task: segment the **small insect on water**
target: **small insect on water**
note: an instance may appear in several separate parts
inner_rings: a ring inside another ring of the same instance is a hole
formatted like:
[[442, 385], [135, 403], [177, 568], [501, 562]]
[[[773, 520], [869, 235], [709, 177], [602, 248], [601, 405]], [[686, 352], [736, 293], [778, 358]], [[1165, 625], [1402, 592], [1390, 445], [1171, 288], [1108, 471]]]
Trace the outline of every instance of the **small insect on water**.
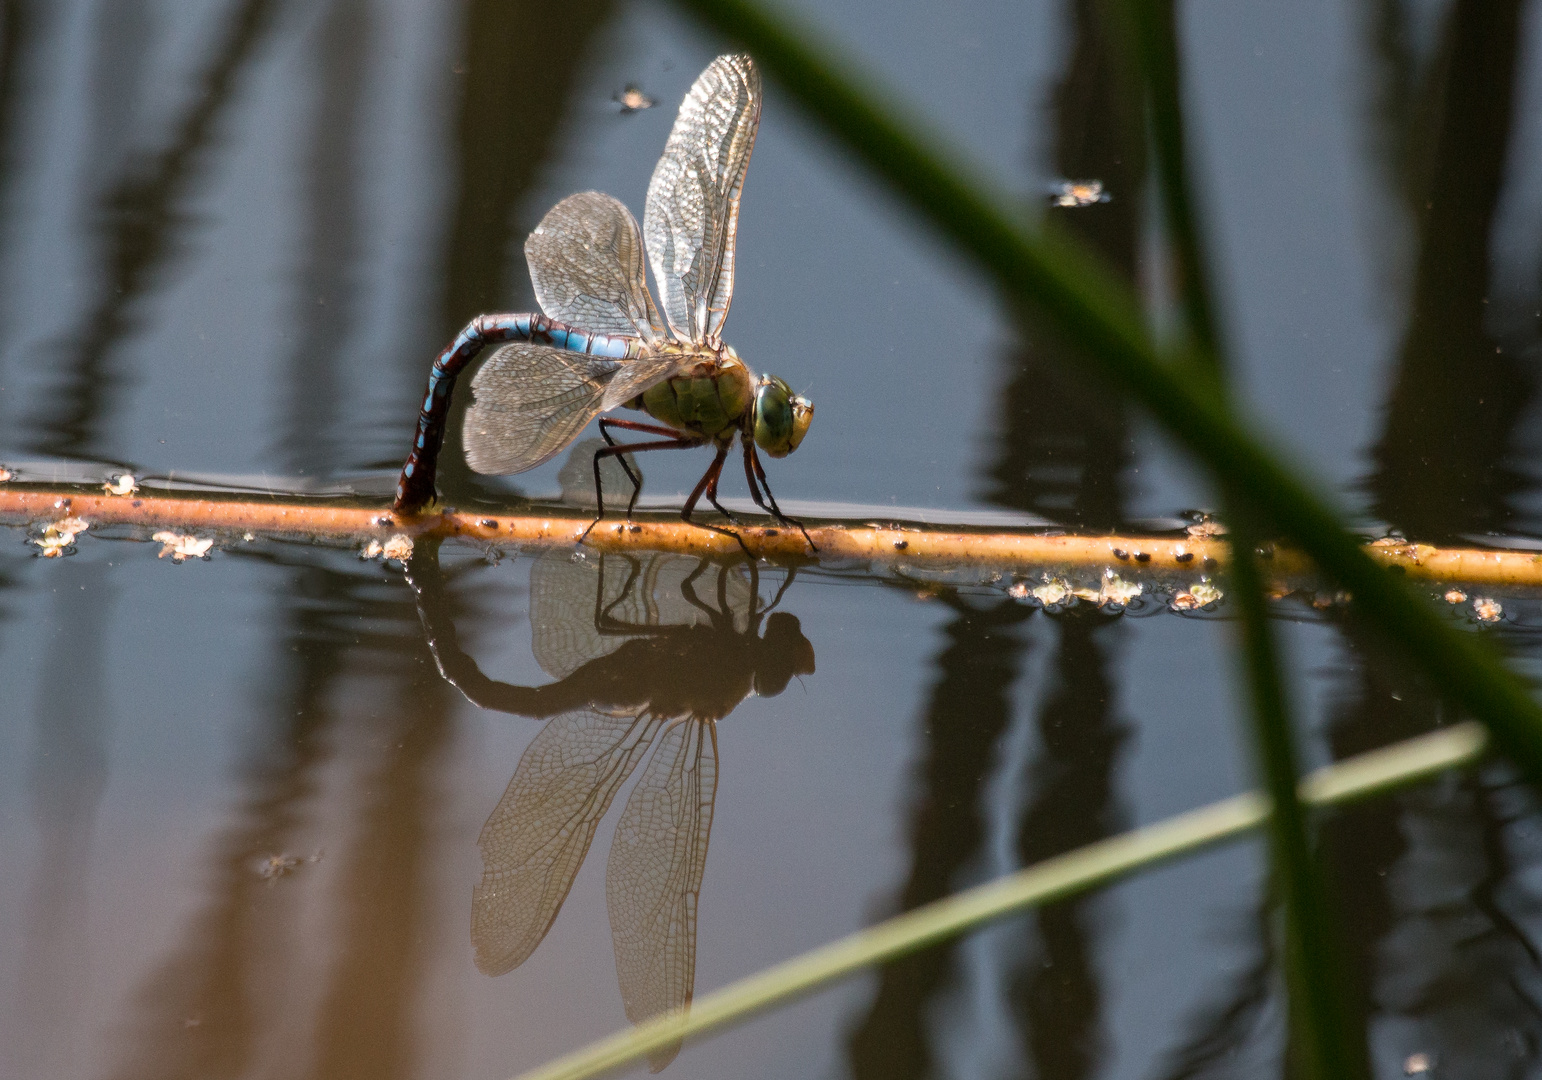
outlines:
[[[599, 521], [606, 515], [598, 465], [607, 456], [619, 457], [633, 486], [627, 516], [634, 510], [641, 484], [620, 455], [662, 449], [714, 446], [715, 458], [682, 507], [686, 522], [703, 496], [732, 522], [717, 496], [719, 477], [736, 435], [742, 448], [745, 474], [754, 502], [781, 522], [797, 526], [814, 549], [804, 525], [780, 512], [757, 452], [781, 458], [798, 448], [812, 420], [813, 404], [774, 375], [755, 376], [721, 336], [733, 292], [737, 217], [744, 177], [759, 123], [762, 95], [760, 74], [748, 55], [727, 55], [714, 59], [688, 92], [649, 185], [642, 231], [628, 209], [612, 196], [590, 191], [569, 196], [548, 212], [524, 245], [536, 296], [544, 314], [479, 315], [435, 359], [418, 423], [416, 440], [398, 481], [395, 510], [415, 514], [434, 502], [435, 470], [454, 380], [486, 345], [504, 342], [472, 379], [474, 401], [466, 416], [463, 442], [471, 469], [484, 474], [518, 474], [544, 463], [572, 442], [594, 416], [622, 406], [643, 411], [659, 423], [602, 417], [598, 425], [607, 445], [593, 455]], [[644, 244], [662, 302], [663, 321], [646, 286], [643, 265]], [[659, 436], [657, 440], [618, 446], [612, 428]], [[731, 530], [702, 525], [740, 540]]]

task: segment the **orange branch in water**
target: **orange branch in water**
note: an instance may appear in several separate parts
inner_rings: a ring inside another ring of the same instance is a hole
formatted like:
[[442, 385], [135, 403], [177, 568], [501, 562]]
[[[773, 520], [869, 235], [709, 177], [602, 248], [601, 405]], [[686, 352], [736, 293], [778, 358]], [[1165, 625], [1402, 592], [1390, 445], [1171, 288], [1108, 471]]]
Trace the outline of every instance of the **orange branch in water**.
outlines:
[[[13, 484], [0, 487], [0, 521], [21, 525], [77, 516], [92, 525], [121, 525], [322, 540], [384, 541], [393, 536], [459, 538], [483, 543], [537, 547], [572, 546], [591, 520], [586, 513], [497, 515], [448, 512], [402, 518], [388, 507], [229, 496], [115, 495], [85, 488]], [[819, 551], [813, 555], [799, 530], [767, 523], [736, 528], [749, 550], [771, 561], [864, 561], [922, 567], [965, 567], [1005, 571], [1051, 567], [1111, 569], [1132, 578], [1154, 573], [1198, 576], [1225, 566], [1228, 551], [1225, 539], [1126, 535], [1055, 535], [1008, 531], [963, 531], [921, 526], [826, 523], [808, 529]], [[1382, 540], [1368, 546], [1374, 558], [1417, 579], [1475, 585], [1542, 586], [1542, 553], [1480, 549], [1443, 549], [1397, 540]], [[732, 558], [743, 554], [734, 538], [677, 520], [602, 521], [590, 534], [585, 546], [604, 551], [666, 551], [711, 558]], [[1279, 578], [1310, 574], [1310, 563], [1296, 551], [1275, 547], [1267, 568]]]

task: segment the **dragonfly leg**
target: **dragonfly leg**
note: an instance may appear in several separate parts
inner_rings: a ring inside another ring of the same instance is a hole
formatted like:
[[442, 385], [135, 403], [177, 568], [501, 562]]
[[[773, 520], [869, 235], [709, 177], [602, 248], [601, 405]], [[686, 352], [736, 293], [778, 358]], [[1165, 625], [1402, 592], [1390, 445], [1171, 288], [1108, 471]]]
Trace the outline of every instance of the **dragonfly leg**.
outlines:
[[[688, 449], [701, 445], [700, 439], [692, 438], [677, 438], [655, 442], [611, 445], [596, 451], [593, 461], [594, 477], [596, 486], [597, 514], [595, 518], [579, 537], [578, 542], [582, 544], [593, 528], [604, 518], [604, 505], [600, 474], [600, 460], [604, 457], [661, 449]], [[634, 489], [633, 504], [637, 494]]]
[[720, 533], [734, 538], [753, 564], [756, 557], [750, 550], [740, 535], [732, 530], [693, 521], [691, 516], [697, 503], [710, 486], [714, 486], [720, 474], [731, 443], [721, 442], [713, 462], [691, 493], [682, 511], [682, 519], [688, 523]]
[[[745, 471], [748, 484], [757, 505], [771, 513], [780, 522], [798, 527], [812, 551], [817, 553], [818, 549], [812, 540], [803, 522], [785, 515], [779, 508], [769, 486], [765, 471], [759, 460], [753, 442], [741, 439], [743, 446]], [[764, 486], [765, 498], [763, 501], [760, 491], [760, 486]]]
[[736, 525], [741, 524], [738, 518], [719, 502], [717, 495], [718, 485], [720, 480], [721, 468], [716, 471], [707, 486], [705, 494], [712, 506], [725, 516], [730, 523]]
[[[676, 438], [680, 438], [680, 432], [676, 429], [634, 421], [602, 417], [598, 422], [601, 435], [610, 446], [620, 446], [609, 433], [609, 428], [613, 427]], [[630, 520], [642, 487], [640, 478], [636, 476], [623, 453], [618, 460], [633, 485], [633, 492], [627, 508], [627, 519]], [[599, 491], [598, 464], [596, 458], [596, 490]]]

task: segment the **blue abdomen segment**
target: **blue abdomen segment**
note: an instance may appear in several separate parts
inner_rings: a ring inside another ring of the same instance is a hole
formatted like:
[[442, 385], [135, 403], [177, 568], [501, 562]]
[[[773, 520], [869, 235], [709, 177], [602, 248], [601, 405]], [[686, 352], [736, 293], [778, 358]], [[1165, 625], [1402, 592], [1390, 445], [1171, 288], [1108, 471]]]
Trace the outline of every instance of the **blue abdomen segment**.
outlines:
[[401, 470], [393, 509], [400, 513], [415, 514], [434, 499], [437, 457], [443, 439], [451, 394], [457, 376], [486, 346], [512, 341], [525, 341], [571, 351], [621, 360], [638, 356], [641, 344], [637, 338], [592, 333], [537, 313], [480, 315], [472, 320], [434, 360], [418, 421], [415, 442]]

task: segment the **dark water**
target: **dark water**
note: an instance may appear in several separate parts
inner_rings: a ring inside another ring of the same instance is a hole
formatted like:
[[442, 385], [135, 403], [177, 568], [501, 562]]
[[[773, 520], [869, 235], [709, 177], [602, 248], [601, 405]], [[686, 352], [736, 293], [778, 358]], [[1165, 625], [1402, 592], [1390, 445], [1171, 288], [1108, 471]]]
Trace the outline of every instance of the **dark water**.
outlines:
[[[0, 647], [8, 672], [0, 735], [0, 1040], [6, 1077], [507, 1076], [618, 1027], [661, 982], [618, 971], [611, 929], [627, 920], [625, 855], [696, 881], [694, 987], [702, 992], [897, 911], [1086, 842], [1248, 786], [1225, 615], [1042, 613], [990, 589], [922, 589], [859, 575], [556, 563], [453, 546], [419, 553], [410, 577], [344, 551], [256, 540], [177, 567], [143, 544], [86, 538], [73, 559], [35, 560], [12, 529], [0, 560]], [[0, 461], [130, 466], [142, 473], [387, 490], [433, 353], [473, 313], [532, 306], [519, 243], [547, 207], [571, 190], [604, 189], [637, 209], [681, 94], [721, 43], [653, 4], [257, 0], [17, 2], [0, 9]], [[1189, 109], [1241, 386], [1269, 431], [1361, 517], [1433, 542], [1542, 535], [1537, 374], [1542, 255], [1542, 13], [1534, 3], [1184, 4]], [[1020, 325], [977, 278], [805, 122], [772, 84], [743, 205], [731, 342], [819, 403], [809, 441], [771, 474], [782, 500], [1008, 513], [1104, 530], [1210, 502], [1195, 473], [1039, 327]], [[681, 1052], [669, 1076], [1210, 1078], [1278, 1071], [1283, 1015], [1269, 960], [1260, 851], [1244, 843], [932, 950]], [[1334, 817], [1324, 831], [1355, 989], [1379, 1077], [1425, 1052], [1439, 1077], [1533, 1076], [1542, 1071], [1542, 858], [1535, 798], [1490, 768]], [[1161, 306], [1168, 279], [1152, 234], [1142, 129], [1119, 92], [1098, 4], [808, 5], [807, 14], [1028, 208], [1059, 178], [1101, 178], [1114, 200], [1062, 216]], [[509, 974], [483, 974], [498, 927], [473, 932], [483, 828], [518, 771], [585, 708], [602, 728], [642, 700], [677, 719], [634, 759], [544, 940]], [[1342, 612], [1281, 609], [1310, 759], [1319, 763], [1431, 729], [1453, 715]], [[451, 444], [442, 487], [461, 506], [555, 492], [557, 465], [506, 482], [471, 476]], [[692, 794], [674, 829], [635, 829], [650, 784]], [[703, 461], [648, 462], [652, 498], [690, 489]], [[1535, 619], [1524, 606], [1494, 633], [1535, 670]], [[710, 850], [659, 856], [710, 811]], [[661, 105], [622, 116], [610, 97], [634, 82]]]

